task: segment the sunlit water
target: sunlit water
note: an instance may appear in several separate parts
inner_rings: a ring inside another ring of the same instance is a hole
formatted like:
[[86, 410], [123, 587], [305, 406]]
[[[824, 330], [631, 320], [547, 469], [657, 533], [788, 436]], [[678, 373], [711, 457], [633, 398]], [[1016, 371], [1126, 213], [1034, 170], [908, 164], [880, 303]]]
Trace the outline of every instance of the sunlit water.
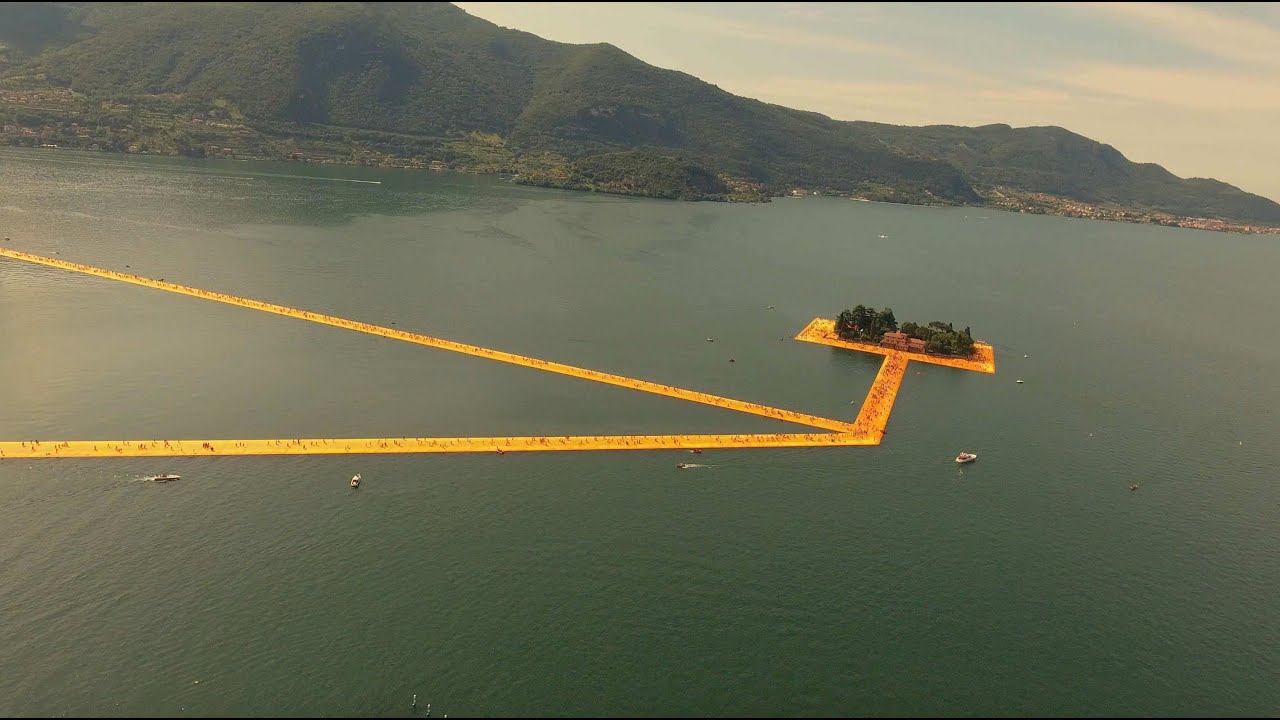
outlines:
[[[522, 188], [492, 177], [293, 164], [201, 162], [48, 151], [0, 150], [0, 233], [17, 249], [831, 417], [853, 417], [880, 360], [790, 340], [811, 319], [861, 303], [892, 306], [899, 319], [955, 321], [997, 346], [996, 376], [911, 365], [881, 447], [704, 452], [693, 472], [674, 468], [695, 458], [678, 452], [26, 461], [0, 460], [0, 713], [22, 715], [410, 715], [412, 695], [438, 715], [1273, 714], [1279, 705], [1280, 619], [1278, 388], [1280, 242], [1267, 238], [1008, 214], [804, 198], [760, 206], [663, 202]], [[0, 258], [0, 439], [344, 437], [777, 431], [789, 425]], [[960, 449], [981, 455], [961, 472], [953, 458]], [[168, 485], [144, 481], [166, 471], [184, 476]]]

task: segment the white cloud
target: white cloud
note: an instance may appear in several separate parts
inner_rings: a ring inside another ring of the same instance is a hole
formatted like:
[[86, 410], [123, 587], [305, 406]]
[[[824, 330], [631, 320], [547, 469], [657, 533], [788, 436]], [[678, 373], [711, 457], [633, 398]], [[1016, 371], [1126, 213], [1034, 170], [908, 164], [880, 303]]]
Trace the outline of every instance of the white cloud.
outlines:
[[840, 20], [858, 22], [869, 22], [884, 16], [880, 5], [872, 3], [844, 3], [834, 6], [828, 3], [773, 2], [764, 4], [788, 17], [800, 18], [806, 20], [828, 20], [837, 17], [832, 13], [838, 13]]
[[1249, 66], [1274, 70], [1280, 69], [1280, 31], [1262, 23], [1190, 6], [1164, 3], [1092, 3], [1061, 3], [1060, 7], [1093, 13], [1125, 22], [1136, 28], [1157, 31], [1170, 39], [1220, 58]]
[[740, 41], [744, 53], [759, 53], [769, 46], [782, 46], [809, 52], [825, 51], [857, 56], [876, 57], [894, 61], [900, 68], [971, 83], [987, 83], [991, 80], [985, 75], [967, 70], [954, 64], [933, 59], [928, 53], [843, 34], [818, 32], [780, 25], [707, 15], [689, 10], [656, 3], [637, 3], [633, 7], [643, 6], [662, 22], [686, 31], [692, 29], [705, 34], [712, 34]]
[[[1087, 64], [1067, 68], [1057, 74], [1056, 81], [1090, 91], [1138, 99], [1156, 104], [1189, 108], [1201, 111], [1228, 113], [1255, 111], [1280, 113], [1280, 77], [1210, 71], [1184, 70], [1105, 64]], [[1280, 127], [1280, 115], [1275, 119]]]

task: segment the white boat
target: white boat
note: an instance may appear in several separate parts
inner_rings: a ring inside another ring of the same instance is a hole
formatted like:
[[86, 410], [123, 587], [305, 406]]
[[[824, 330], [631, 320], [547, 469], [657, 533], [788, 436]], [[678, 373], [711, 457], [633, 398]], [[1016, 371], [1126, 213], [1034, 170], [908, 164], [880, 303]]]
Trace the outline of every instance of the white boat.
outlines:
[[1018, 384], [1022, 384], [1025, 382], [1021, 379], [1017, 379], [1016, 382]]
[[165, 474], [161, 475], [155, 476], [151, 479], [155, 482], [168, 482], [175, 481], [181, 479], [181, 475], [171, 474]]
[[352, 477], [349, 485], [353, 488], [358, 488], [360, 484], [361, 480], [361, 474], [357, 474]]
[[961, 452], [956, 458], [956, 462], [961, 464], [970, 463], [977, 459], [977, 455], [975, 454], [965, 452]]

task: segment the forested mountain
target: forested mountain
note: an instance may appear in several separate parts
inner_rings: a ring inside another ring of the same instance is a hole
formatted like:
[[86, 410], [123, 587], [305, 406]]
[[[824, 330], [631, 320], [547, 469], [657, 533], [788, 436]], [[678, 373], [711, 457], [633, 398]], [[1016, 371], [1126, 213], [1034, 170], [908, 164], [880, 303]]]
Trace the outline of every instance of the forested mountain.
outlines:
[[[422, 144], [483, 133], [510, 155], [561, 158], [556, 184], [597, 187], [600, 178], [616, 191], [671, 197], [702, 197], [723, 189], [723, 180], [758, 184], [773, 192], [800, 187], [908, 202], [982, 203], [995, 187], [1174, 213], [1280, 225], [1280, 204], [1214, 180], [1181, 180], [1158, 166], [1131, 163], [1114, 149], [1059, 128], [961, 127], [906, 127], [843, 121], [736, 96], [689, 75], [650, 66], [612, 46], [559, 44], [480, 20], [447, 3], [0, 3], [0, 72], [3, 82], [69, 88], [81, 97], [127, 103], [143, 97], [188, 109], [216, 103], [263, 132], [304, 135], [332, 129], [400, 134]], [[655, 177], [679, 186], [646, 193]]]

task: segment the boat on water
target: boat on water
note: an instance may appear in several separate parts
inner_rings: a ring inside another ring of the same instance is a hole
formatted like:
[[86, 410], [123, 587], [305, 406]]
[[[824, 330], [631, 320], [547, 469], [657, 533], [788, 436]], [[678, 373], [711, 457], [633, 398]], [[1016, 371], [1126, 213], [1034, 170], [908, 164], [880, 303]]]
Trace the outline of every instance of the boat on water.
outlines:
[[1025, 382], [1021, 379], [1017, 379], [1016, 382], [1018, 384], [1022, 384]]
[[362, 479], [360, 474], [355, 474], [350, 481], [350, 487], [354, 488], [358, 488], [360, 484]]
[[693, 454], [701, 454], [703, 450], [699, 449], [691, 449], [689, 452]]
[[675, 466], [679, 469], [686, 469], [690, 467], [691, 466], [685, 463], [679, 463]]
[[970, 463], [977, 459], [977, 455], [972, 453], [962, 452], [956, 457], [956, 462], [961, 464]]
[[176, 474], [165, 474], [163, 475], [157, 475], [150, 479], [155, 482], [170, 482], [175, 481], [181, 479], [181, 476]]

